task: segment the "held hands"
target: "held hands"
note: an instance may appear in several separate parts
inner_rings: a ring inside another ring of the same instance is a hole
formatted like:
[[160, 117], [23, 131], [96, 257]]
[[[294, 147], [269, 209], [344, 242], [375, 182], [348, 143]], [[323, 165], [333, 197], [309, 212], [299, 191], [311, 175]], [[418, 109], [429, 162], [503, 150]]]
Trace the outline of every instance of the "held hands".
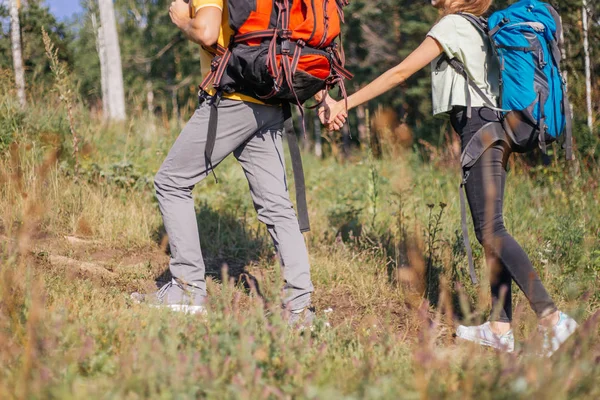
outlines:
[[327, 94], [322, 106], [318, 109], [318, 113], [321, 123], [327, 126], [329, 130], [340, 130], [343, 126], [346, 121], [347, 117], [347, 112], [345, 102], [342, 101], [338, 102], [333, 99]]
[[183, 0], [176, 0], [171, 3], [169, 10], [169, 15], [172, 22], [179, 28], [183, 30], [190, 20], [190, 8], [188, 3]]

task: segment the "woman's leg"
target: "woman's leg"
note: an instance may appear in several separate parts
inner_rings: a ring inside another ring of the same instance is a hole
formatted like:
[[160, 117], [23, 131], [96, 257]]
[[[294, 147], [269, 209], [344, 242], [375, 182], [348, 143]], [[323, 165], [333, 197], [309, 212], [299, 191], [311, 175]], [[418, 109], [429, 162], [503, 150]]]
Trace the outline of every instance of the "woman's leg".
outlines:
[[[471, 170], [465, 187], [477, 238], [484, 247], [492, 272], [491, 276], [492, 296], [494, 307], [500, 311], [494, 319], [501, 322], [510, 322], [512, 318], [512, 310], [510, 294], [510, 278], [512, 278], [524, 293], [537, 316], [541, 318], [556, 311], [556, 307], [543, 285], [529, 258], [522, 248], [506, 230], [503, 219], [503, 200], [506, 175], [505, 165], [507, 150], [502, 143], [497, 143], [484, 152], [480, 159]], [[498, 304], [503, 296], [503, 301]]]
[[[470, 170], [466, 185], [467, 196], [478, 240], [484, 245], [487, 261], [490, 267], [490, 272], [493, 309], [491, 322], [475, 327], [458, 326], [456, 333], [459, 338], [507, 351], [514, 350], [514, 337], [509, 327], [512, 317], [511, 290], [511, 280], [514, 280], [526, 296], [538, 317], [544, 336], [542, 347], [542, 354], [551, 355], [574, 333], [578, 326], [575, 320], [558, 310], [543, 286], [539, 277], [526, 254], [521, 247], [507, 232], [503, 220], [503, 200], [506, 177], [505, 164], [511, 152], [501, 143], [497, 143], [484, 152], [481, 158]], [[473, 118], [467, 119], [464, 108], [457, 108], [451, 115], [451, 122], [454, 128], [460, 135], [464, 147], [478, 130], [487, 123], [497, 118], [491, 110], [483, 108], [473, 109]]]

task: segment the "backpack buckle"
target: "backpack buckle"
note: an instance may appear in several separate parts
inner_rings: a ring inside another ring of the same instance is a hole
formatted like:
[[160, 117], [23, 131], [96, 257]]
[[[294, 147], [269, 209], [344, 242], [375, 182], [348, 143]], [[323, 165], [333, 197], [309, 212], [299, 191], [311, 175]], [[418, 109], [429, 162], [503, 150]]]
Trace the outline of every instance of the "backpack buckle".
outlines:
[[284, 29], [280, 31], [280, 35], [279, 35], [281, 39], [285, 40], [289, 40], [292, 36], [293, 31], [288, 29]]
[[211, 71], [216, 71], [219, 67], [221, 60], [221, 56], [218, 56], [214, 58], [213, 59], [211, 62]]
[[470, 170], [465, 170], [463, 175], [463, 179], [461, 183], [461, 187], [463, 187], [465, 186], [470, 175]]
[[290, 54], [291, 50], [291, 44], [292, 42], [288, 40], [284, 40], [281, 44], [281, 54], [286, 55]]

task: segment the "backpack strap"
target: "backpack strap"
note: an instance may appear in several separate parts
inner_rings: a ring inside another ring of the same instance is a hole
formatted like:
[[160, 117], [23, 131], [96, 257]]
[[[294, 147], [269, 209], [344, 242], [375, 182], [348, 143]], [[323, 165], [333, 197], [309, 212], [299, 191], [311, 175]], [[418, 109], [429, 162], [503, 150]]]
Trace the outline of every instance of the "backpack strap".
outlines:
[[[467, 86], [472, 88], [483, 100], [486, 107], [498, 112], [507, 112], [510, 110], [505, 110], [497, 107], [483, 91], [471, 79], [463, 63], [455, 58], [450, 59], [447, 55], [444, 55], [438, 63], [438, 65], [445, 61], [460, 75], [465, 79]], [[466, 96], [467, 108], [467, 118], [471, 119], [472, 115], [472, 98], [470, 90], [467, 90]]]
[[462, 168], [467, 170], [474, 166], [475, 164], [487, 149], [492, 145], [500, 141], [505, 143], [510, 146], [510, 141], [507, 135], [502, 121], [491, 121], [486, 124], [477, 131], [466, 145], [461, 155], [460, 159]]
[[218, 121], [218, 109], [222, 96], [222, 91], [217, 91], [215, 95], [209, 98], [209, 105], [210, 109], [205, 150], [205, 159], [206, 167], [211, 170], [216, 182], [219, 183], [211, 160], [215, 145], [216, 141]]
[[300, 231], [304, 233], [310, 231], [310, 224], [307, 205], [305, 180], [300, 150], [297, 137], [294, 129], [290, 103], [283, 104], [284, 120], [284, 129], [288, 143], [291, 159], [295, 185], [296, 195], [296, 204], [297, 208]]
[[547, 94], [546, 96], [544, 92], [540, 92], [539, 99], [539, 120], [538, 124], [539, 130], [539, 135], [538, 139], [540, 150], [545, 154], [547, 154], [546, 131], [547, 133], [546, 117], [544, 107], [546, 103], [547, 99]]
[[488, 26], [488, 22], [486, 18], [482, 17], [479, 17], [469, 13], [460, 12], [456, 14], [466, 19], [477, 29], [486, 36], [489, 36], [490, 34]]

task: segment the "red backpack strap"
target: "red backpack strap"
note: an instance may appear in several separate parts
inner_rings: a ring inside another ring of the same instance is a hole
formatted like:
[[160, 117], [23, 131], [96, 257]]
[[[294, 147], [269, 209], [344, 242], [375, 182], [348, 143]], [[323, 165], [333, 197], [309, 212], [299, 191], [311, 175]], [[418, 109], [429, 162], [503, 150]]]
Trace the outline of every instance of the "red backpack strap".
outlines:
[[208, 52], [215, 55], [211, 63], [211, 70], [204, 78], [199, 87], [202, 90], [207, 91], [207, 90], [211, 84], [218, 84], [222, 77], [224, 71], [229, 60], [231, 56], [229, 50], [218, 44], [210, 47], [203, 46], [203, 49]]

